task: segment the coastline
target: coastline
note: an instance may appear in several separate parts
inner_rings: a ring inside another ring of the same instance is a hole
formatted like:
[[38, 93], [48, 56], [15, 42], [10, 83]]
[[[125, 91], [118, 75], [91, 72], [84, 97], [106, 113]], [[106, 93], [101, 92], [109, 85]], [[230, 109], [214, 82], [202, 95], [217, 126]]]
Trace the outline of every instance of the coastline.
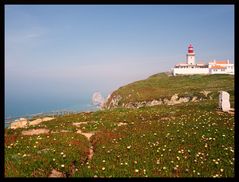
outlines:
[[17, 122], [22, 118], [29, 120], [33, 119], [33, 118], [37, 119], [45, 117], [49, 117], [60, 116], [64, 115], [71, 114], [85, 113], [99, 111], [97, 110], [101, 109], [96, 106], [91, 106], [86, 108], [78, 110], [69, 110], [71, 109], [65, 110], [61, 109], [61, 110], [52, 111], [48, 112], [44, 112], [32, 114], [17, 116], [4, 118], [4, 129], [9, 128], [10, 124], [13, 123]]

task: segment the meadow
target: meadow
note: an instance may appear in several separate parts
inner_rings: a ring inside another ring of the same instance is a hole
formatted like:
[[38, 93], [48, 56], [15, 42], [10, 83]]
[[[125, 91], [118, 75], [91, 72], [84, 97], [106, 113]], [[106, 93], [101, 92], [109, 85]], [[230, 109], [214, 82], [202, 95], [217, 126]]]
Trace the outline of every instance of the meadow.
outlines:
[[[227, 113], [220, 112], [217, 108], [218, 103], [217, 99], [186, 103], [170, 106], [162, 105], [137, 109], [126, 109], [122, 108], [86, 113], [82, 113], [59, 117], [36, 126], [32, 126], [26, 129], [5, 130], [5, 177], [48, 177], [53, 169], [62, 173], [64, 177], [179, 177], [234, 177], [234, 115]], [[39, 128], [47, 128], [51, 131], [47, 134], [27, 136], [21, 135], [21, 131]], [[76, 132], [79, 128], [84, 132], [96, 132], [89, 140], [84, 136]], [[92, 146], [94, 153], [91, 160], [88, 159], [90, 145]], [[85, 122], [79, 126], [72, 124], [77, 123]], [[231, 102], [234, 102], [233, 96]]]

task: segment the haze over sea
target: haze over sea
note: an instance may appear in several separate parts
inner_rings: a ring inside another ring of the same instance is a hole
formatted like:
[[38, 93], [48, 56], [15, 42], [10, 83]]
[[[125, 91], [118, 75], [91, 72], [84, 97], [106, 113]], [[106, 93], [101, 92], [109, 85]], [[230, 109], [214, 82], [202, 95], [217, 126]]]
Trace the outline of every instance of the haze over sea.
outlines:
[[137, 80], [144, 79], [153, 74], [170, 70], [176, 63], [185, 61], [186, 50], [189, 43], [193, 44], [196, 55], [196, 62], [201, 59], [206, 63], [214, 59], [228, 59], [234, 64], [234, 5], [228, 5], [109, 5], [5, 5], [5, 117], [11, 117], [65, 109], [75, 111], [86, 111], [92, 109], [91, 100], [92, 94], [97, 91], [101, 92], [104, 97], [121, 86]]

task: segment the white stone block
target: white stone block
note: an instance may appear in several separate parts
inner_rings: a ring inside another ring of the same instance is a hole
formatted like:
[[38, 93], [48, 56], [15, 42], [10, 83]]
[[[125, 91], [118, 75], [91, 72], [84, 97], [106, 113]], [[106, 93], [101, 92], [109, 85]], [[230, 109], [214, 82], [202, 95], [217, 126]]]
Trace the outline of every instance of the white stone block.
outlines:
[[229, 111], [230, 109], [230, 102], [229, 97], [230, 99], [230, 94], [224, 91], [220, 91], [219, 98], [219, 108], [221, 108], [223, 112], [224, 111]]

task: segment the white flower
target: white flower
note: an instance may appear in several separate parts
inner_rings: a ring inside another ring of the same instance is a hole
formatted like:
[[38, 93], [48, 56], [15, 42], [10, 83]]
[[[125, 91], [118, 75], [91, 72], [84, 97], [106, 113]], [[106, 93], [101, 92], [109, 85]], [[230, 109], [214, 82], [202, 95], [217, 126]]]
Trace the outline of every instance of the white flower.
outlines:
[[221, 168], [220, 171], [223, 172], [225, 170]]
[[135, 169], [135, 172], [138, 173], [140, 171], [137, 169]]
[[55, 158], [53, 158], [53, 161], [55, 161]]
[[103, 160], [101, 161], [104, 163], [107, 161]]
[[64, 168], [64, 164], [62, 164], [61, 167]]
[[65, 153], [61, 152], [61, 156], [62, 155]]
[[131, 148], [131, 144], [130, 146], [127, 146], [127, 149], [130, 149]]
[[102, 167], [103, 172], [105, 169], [105, 167]]

